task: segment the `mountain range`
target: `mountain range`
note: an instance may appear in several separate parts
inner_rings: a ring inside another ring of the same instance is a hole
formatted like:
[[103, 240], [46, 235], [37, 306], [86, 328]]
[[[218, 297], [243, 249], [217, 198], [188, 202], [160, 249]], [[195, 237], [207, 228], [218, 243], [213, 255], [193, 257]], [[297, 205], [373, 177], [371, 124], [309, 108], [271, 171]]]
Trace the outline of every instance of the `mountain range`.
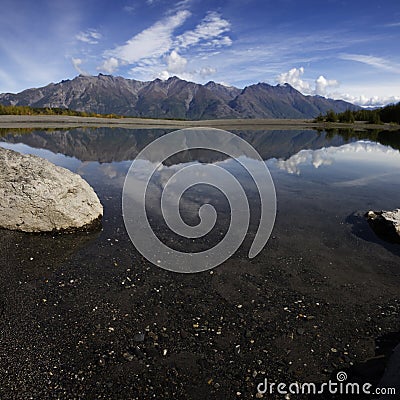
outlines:
[[28, 89], [16, 94], [10, 93], [0, 94], [0, 105], [22, 105], [43, 108], [67, 108], [72, 110], [104, 114], [116, 114], [125, 116], [159, 118], [174, 118], [191, 120], [229, 118], [291, 118], [296, 119], [313, 118], [330, 110], [341, 113], [347, 109], [355, 110], [360, 108], [346, 101], [329, 99], [319, 96], [305, 96], [288, 84], [274, 86], [264, 83], [254, 84], [241, 89], [220, 84], [211, 81], [203, 85], [173, 77], [166, 80], [157, 79], [146, 82], [100, 74], [96, 76], [86, 76], [80, 75], [71, 80], [64, 80], [58, 83], [52, 83], [44, 87]]

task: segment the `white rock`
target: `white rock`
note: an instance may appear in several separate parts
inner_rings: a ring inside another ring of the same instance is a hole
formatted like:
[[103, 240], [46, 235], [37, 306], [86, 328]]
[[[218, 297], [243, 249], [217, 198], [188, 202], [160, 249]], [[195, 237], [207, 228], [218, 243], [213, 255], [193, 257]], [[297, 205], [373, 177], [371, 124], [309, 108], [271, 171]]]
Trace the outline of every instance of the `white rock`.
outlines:
[[366, 216], [370, 224], [377, 233], [391, 241], [400, 242], [400, 209], [396, 209], [393, 211], [385, 211], [377, 212], [371, 211], [367, 212]]
[[48, 161], [39, 157], [30, 155], [23, 155], [14, 151], [0, 148], [0, 228], [30, 232], [39, 232], [87, 228], [97, 226], [103, 214], [103, 208], [96, 194], [89, 184], [78, 175], [64, 168], [56, 166]]

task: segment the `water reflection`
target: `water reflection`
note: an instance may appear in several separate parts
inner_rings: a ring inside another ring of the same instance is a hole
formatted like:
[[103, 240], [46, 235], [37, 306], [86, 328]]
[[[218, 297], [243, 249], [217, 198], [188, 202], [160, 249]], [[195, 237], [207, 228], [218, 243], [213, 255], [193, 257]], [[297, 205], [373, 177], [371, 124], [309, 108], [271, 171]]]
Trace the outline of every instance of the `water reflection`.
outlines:
[[[101, 163], [121, 162], [127, 160], [133, 160], [142, 149], [151, 142], [169, 131], [161, 129], [147, 129], [131, 130], [119, 128], [112, 128], [84, 129], [80, 129], [45, 131], [41, 130], [30, 130], [26, 132], [18, 130], [6, 130], [0, 133], [0, 142], [18, 145], [15, 149], [22, 152], [37, 150], [41, 149], [40, 153], [34, 153], [49, 159], [55, 163], [59, 162], [56, 155], [61, 154], [73, 159], [83, 161], [95, 161]], [[272, 158], [288, 158], [304, 149], [316, 150], [325, 147], [337, 147], [356, 141], [365, 140], [380, 143], [400, 150], [400, 132], [376, 131], [359, 132], [340, 130], [331, 131], [295, 130], [288, 131], [276, 130], [274, 131], [233, 131], [239, 136], [251, 144], [259, 153], [264, 160]], [[210, 161], [211, 156], [207, 154], [206, 161]], [[72, 159], [69, 165], [73, 165]], [[43, 151], [48, 149], [48, 153]]]
[[[318, 234], [317, 220], [326, 221], [321, 229], [330, 231], [332, 238], [345, 234], [333, 223], [338, 217], [342, 222], [356, 211], [361, 215], [370, 209], [392, 209], [398, 207], [398, 194], [400, 190], [400, 173], [399, 132], [351, 133], [303, 131], [242, 131], [236, 133], [255, 147], [271, 171], [278, 193], [278, 228], [293, 232], [299, 229], [303, 238], [305, 232]], [[106, 217], [120, 228], [124, 225], [121, 218], [120, 197], [125, 177], [133, 159], [148, 143], [164, 134], [166, 130], [132, 130], [103, 128], [99, 129], [79, 129], [47, 132], [36, 130], [25, 134], [8, 132], [0, 140], [0, 146], [26, 153], [35, 154], [80, 174], [94, 187], [105, 207]], [[212, 163], [222, 167], [235, 174], [256, 208], [259, 200], [252, 180], [234, 161], [219, 153], [197, 150], [181, 153], [166, 161], [151, 181], [149, 212], [154, 226], [162, 235], [166, 227], [162, 224], [159, 208], [160, 194], [167, 179], [174, 173], [194, 163]], [[180, 205], [184, 217], [190, 223], [197, 224], [199, 205], [211, 201], [221, 213], [223, 221], [224, 211], [229, 206], [217, 191], [204, 187], [198, 187], [186, 193]], [[167, 239], [185, 246], [193, 246], [192, 242], [179, 242], [179, 238], [166, 235]], [[258, 219], [255, 213], [250, 224], [255, 225]], [[140, 167], [135, 178], [140, 179]], [[115, 229], [105, 223], [105, 229]], [[221, 232], [215, 231], [216, 236], [225, 230], [221, 226]], [[254, 160], [255, 165], [261, 162]]]
[[400, 163], [400, 152], [387, 146], [371, 142], [359, 141], [336, 147], [331, 147], [315, 150], [305, 149], [285, 160], [282, 159], [276, 160], [276, 164], [279, 169], [284, 170], [291, 174], [300, 174], [302, 168], [312, 165], [315, 168], [331, 165], [335, 162], [341, 162], [343, 163], [347, 161], [363, 163], [378, 163], [383, 164]]
[[[17, 151], [25, 152], [29, 147], [32, 151], [41, 149], [41, 153], [34, 153], [45, 158], [52, 157], [57, 164], [56, 154], [60, 153], [68, 157], [82, 161], [96, 161], [102, 163], [120, 162], [126, 160], [133, 160], [142, 149], [152, 141], [168, 132], [164, 130], [130, 130], [118, 128], [101, 128], [97, 129], [78, 129], [47, 132], [38, 130], [22, 134], [17, 131], [10, 131], [2, 137], [0, 141], [16, 145], [18, 144]], [[305, 148], [316, 149], [326, 146], [340, 146], [348, 141], [339, 136], [329, 137], [324, 133], [320, 134], [312, 130], [298, 131], [235, 131], [237, 135], [249, 142], [259, 153], [264, 160], [274, 157], [281, 158], [287, 158]], [[204, 156], [203, 161], [222, 160], [221, 154], [216, 158], [211, 158], [217, 156], [209, 153]], [[182, 153], [178, 162], [186, 161]], [[198, 161], [203, 154], [197, 154]], [[42, 152], [46, 149], [52, 153]]]

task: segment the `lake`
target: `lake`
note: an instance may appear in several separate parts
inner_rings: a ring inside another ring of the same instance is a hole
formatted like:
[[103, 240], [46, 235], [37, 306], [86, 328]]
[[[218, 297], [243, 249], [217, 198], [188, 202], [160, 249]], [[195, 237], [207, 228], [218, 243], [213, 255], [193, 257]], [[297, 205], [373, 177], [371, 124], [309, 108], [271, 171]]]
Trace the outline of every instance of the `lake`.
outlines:
[[[124, 181], [132, 161], [145, 146], [170, 131], [143, 129], [98, 128], [98, 129], [2, 131], [0, 146], [23, 153], [35, 154], [81, 175], [95, 190], [104, 206], [103, 229], [99, 232], [67, 234], [26, 234], [8, 231], [0, 231], [2, 259], [0, 310], [2, 318], [2, 397], [9, 398], [21, 384], [36, 398], [53, 394], [62, 398], [87, 397], [150, 398], [160, 396], [172, 398], [249, 398], [257, 393], [257, 385], [266, 378], [271, 382], [324, 382], [340, 370], [346, 370], [354, 380], [378, 382], [391, 348], [399, 341], [400, 245], [385, 242], [374, 234], [363, 216], [369, 210], [390, 210], [400, 207], [400, 132], [278, 131], [232, 131], [256, 148], [263, 161], [252, 160], [256, 169], [267, 165], [276, 187], [277, 213], [274, 228], [265, 248], [252, 260], [246, 256], [258, 225], [260, 199], [253, 181], [235, 160], [214, 152], [197, 150], [180, 154], [168, 160], [153, 178], [153, 191], [146, 204], [152, 227], [162, 241], [179, 250], [198, 252], [216, 244], [226, 233], [230, 206], [219, 191], [204, 185], [189, 190], [180, 205], [183, 219], [190, 224], [198, 224], [198, 209], [205, 201], [213, 204], [218, 212], [217, 224], [210, 234], [200, 239], [181, 238], [169, 230], [159, 210], [163, 181], [173, 173], [194, 163], [218, 165], [237, 176], [249, 199], [251, 218], [246, 240], [233, 256], [216, 268], [196, 274], [179, 274], [158, 268], [149, 262], [134, 248], [125, 229], [121, 206]], [[382, 353], [377, 372], [359, 366]]]

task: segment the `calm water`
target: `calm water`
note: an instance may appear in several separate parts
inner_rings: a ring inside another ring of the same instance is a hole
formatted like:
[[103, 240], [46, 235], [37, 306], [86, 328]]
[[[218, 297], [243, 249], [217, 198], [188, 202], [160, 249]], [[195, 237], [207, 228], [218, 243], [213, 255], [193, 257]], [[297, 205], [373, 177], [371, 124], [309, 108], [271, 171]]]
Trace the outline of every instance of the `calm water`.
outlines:
[[[398, 149], [398, 132], [376, 134], [357, 138], [331, 133], [308, 131], [244, 131], [236, 133], [253, 145], [260, 154], [270, 170], [277, 190], [278, 212], [274, 236], [280, 235], [288, 246], [301, 252], [324, 251], [324, 241], [329, 240], [334, 248], [349, 231], [365, 240], [380, 243], [383, 252], [397, 253], [398, 248], [382, 242], [371, 233], [361, 217], [368, 210], [394, 209], [400, 205], [400, 153]], [[1, 137], [0, 146], [24, 153], [37, 155], [79, 174], [93, 186], [105, 207], [103, 240], [108, 240], [113, 231], [125, 232], [121, 214], [121, 193], [125, 177], [133, 159], [148, 143], [167, 132], [163, 130], [131, 130], [102, 128], [68, 130], [48, 132], [36, 131], [21, 134], [11, 132]], [[257, 227], [259, 200], [254, 184], [246, 172], [239, 167], [238, 163], [214, 152], [192, 151], [172, 158], [157, 173], [152, 181], [152, 188], [147, 198], [147, 208], [152, 225], [162, 239], [174, 247], [189, 251], [198, 251], [216, 243], [219, 236], [224, 234], [229, 216], [228, 203], [218, 190], [202, 185], [188, 190], [180, 204], [183, 218], [190, 224], [198, 223], [197, 210], [202, 203], [209, 202], [215, 206], [219, 216], [215, 229], [203, 240], [193, 240], [183, 239], [170, 232], [161, 217], [159, 205], [163, 184], [173, 173], [192, 163], [216, 163], [235, 175], [245, 189], [250, 200], [251, 216], [250, 237]], [[353, 256], [359, 260], [360, 255], [355, 251]], [[367, 258], [362, 262], [371, 263], [371, 259]], [[334, 259], [340, 258], [338, 253]]]

